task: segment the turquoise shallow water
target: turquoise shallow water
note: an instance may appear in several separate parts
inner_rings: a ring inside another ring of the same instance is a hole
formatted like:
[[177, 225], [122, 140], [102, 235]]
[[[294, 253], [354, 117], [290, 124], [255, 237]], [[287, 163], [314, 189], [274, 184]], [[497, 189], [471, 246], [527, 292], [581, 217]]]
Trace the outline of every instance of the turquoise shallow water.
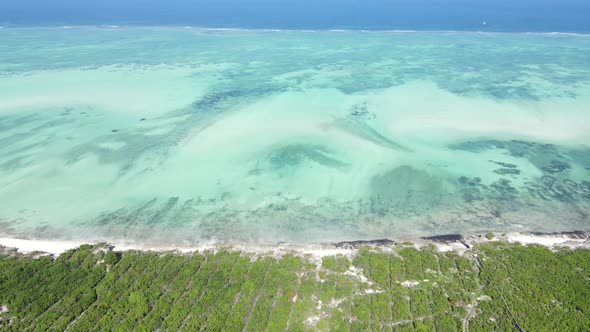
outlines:
[[590, 35], [576, 35], [442, 32], [233, 31], [163, 28], [107, 28], [79, 27], [65, 29], [20, 28], [0, 30], [0, 235], [109, 240], [124, 239], [160, 241], [327, 241], [380, 238], [402, 238], [458, 232], [590, 230]]

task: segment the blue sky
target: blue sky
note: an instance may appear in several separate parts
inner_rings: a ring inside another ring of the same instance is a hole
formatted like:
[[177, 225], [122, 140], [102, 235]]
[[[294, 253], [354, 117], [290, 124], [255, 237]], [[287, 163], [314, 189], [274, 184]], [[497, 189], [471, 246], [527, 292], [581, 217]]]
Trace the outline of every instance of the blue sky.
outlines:
[[0, 24], [52, 25], [69, 24], [116, 24], [229, 26], [259, 28], [269, 27], [286, 28], [374, 28], [469, 30], [481, 28], [481, 23], [486, 20], [488, 29], [524, 31], [590, 31], [590, 0], [584, 0], [296, 0], [115, 0], [0, 0]]

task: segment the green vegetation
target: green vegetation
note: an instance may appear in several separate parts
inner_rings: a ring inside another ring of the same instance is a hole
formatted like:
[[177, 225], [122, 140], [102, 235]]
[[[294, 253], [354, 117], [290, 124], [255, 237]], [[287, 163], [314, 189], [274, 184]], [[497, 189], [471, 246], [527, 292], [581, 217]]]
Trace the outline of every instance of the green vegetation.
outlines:
[[485, 235], [486, 239], [491, 240], [493, 240], [495, 237], [496, 236], [492, 233], [488, 233]]
[[363, 247], [350, 257], [339, 255], [316, 258], [295, 253], [278, 255], [245, 253], [228, 249], [188, 254], [145, 252], [138, 251], [114, 252], [105, 244], [83, 246], [54, 258], [37, 254], [25, 255], [6, 250], [0, 256], [0, 330], [141, 331], [231, 331], [244, 329], [250, 331], [316, 330], [345, 331], [515, 331], [515, 321], [526, 331], [590, 331], [590, 249], [552, 251], [544, 247], [513, 245], [497, 242], [476, 245], [461, 256], [450, 252], [441, 253], [431, 246], [419, 250], [406, 244], [389, 247]]

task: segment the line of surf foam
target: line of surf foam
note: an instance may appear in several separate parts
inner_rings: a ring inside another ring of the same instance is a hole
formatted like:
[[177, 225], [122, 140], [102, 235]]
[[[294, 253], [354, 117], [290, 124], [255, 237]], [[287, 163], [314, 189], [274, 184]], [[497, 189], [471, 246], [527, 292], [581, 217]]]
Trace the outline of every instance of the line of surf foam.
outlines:
[[218, 27], [196, 26], [148, 25], [124, 25], [103, 24], [99, 25], [57, 25], [53, 26], [49, 25], [38, 26], [30, 25], [12, 25], [0, 26], [0, 29], [6, 30], [19, 29], [69, 29], [83, 28], [103, 30], [155, 29], [182, 30], [230, 32], [274, 32], [278, 33], [291, 32], [303, 32], [312, 33], [317, 32], [344, 33], [389, 33], [393, 34], [400, 33], [454, 33], [477, 34], [504, 35], [530, 35], [553, 36], [569, 36], [590, 37], [590, 32], [558, 31], [511, 31], [487, 29], [485, 30], [447, 30], [425, 29], [378, 29], [356, 28], [339, 29], [335, 28], [317, 29], [296, 29], [274, 28], [257, 28], [235, 27]]

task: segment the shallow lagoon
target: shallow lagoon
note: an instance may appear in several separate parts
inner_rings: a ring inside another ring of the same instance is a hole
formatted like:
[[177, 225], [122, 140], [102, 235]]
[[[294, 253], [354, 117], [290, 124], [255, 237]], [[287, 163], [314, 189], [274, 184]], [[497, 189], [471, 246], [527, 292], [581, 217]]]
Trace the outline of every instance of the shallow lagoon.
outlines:
[[212, 240], [221, 241], [327, 241], [382, 238], [394, 239], [457, 232], [590, 230], [590, 35], [573, 35], [430, 32], [226, 31], [201, 29], [80, 27], [67, 29], [20, 28], [0, 30], [0, 223], [3, 235], [86, 239], [129, 239], [166, 242]]

